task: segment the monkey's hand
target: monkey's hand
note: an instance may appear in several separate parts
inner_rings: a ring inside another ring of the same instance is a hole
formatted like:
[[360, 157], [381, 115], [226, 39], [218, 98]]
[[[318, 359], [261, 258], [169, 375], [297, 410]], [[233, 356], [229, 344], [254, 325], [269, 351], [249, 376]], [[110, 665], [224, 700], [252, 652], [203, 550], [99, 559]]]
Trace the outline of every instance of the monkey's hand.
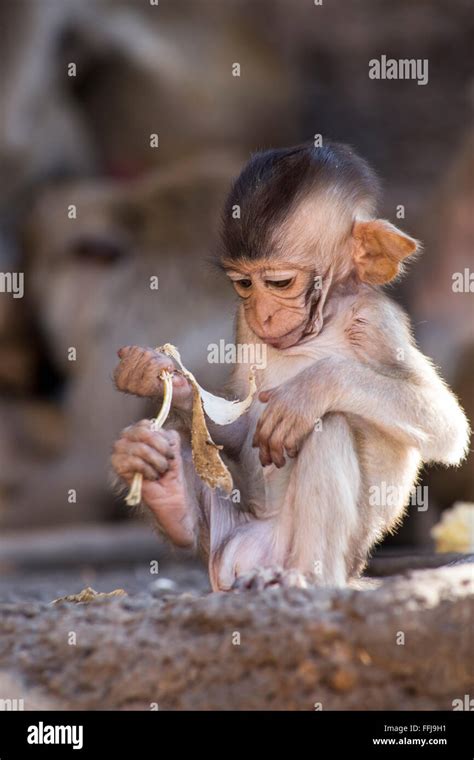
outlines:
[[175, 408], [190, 412], [192, 408], [193, 391], [190, 383], [183, 375], [176, 372], [177, 368], [172, 358], [155, 350], [138, 346], [127, 346], [119, 349], [118, 354], [120, 361], [114, 372], [114, 378], [117, 389], [124, 392], [145, 397], [160, 398], [163, 394], [163, 383], [159, 376], [162, 371], [166, 370], [173, 375], [173, 390], [172, 403]]
[[266, 407], [259, 418], [254, 436], [252, 446], [260, 449], [260, 461], [263, 466], [274, 464], [279, 468], [285, 466], [285, 452], [291, 458], [296, 457], [301, 443], [314, 429], [319, 415], [313, 409], [314, 405], [311, 401], [312, 395], [304, 382], [301, 388], [295, 377], [293, 379], [276, 388], [263, 391], [259, 394], [259, 401], [266, 403]]
[[111, 461], [115, 473], [130, 486], [135, 473], [143, 474], [142, 501], [150, 510], [161, 528], [175, 545], [183, 547], [193, 546], [195, 540], [193, 511], [188, 494], [179, 434], [175, 431], [160, 429], [154, 432], [151, 420], [143, 420], [124, 429], [114, 445]]

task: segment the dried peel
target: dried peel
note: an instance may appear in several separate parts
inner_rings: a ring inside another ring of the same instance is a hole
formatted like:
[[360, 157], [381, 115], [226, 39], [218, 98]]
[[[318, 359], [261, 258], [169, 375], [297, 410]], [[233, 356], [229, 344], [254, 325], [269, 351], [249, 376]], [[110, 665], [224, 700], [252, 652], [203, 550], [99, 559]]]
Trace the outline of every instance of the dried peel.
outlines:
[[77, 594], [69, 595], [53, 600], [52, 604], [57, 604], [62, 602], [83, 603], [87, 603], [94, 602], [116, 597], [127, 596], [127, 592], [121, 588], [110, 592], [96, 592], [92, 587], [87, 587]]
[[250, 406], [256, 390], [255, 374], [252, 368], [249, 380], [249, 393], [243, 401], [230, 401], [212, 394], [201, 387], [191, 372], [187, 370], [183, 364], [178, 350], [172, 344], [166, 344], [156, 349], [175, 360], [184, 376], [188, 379], [193, 389], [192, 429], [191, 438], [193, 462], [197, 473], [202, 480], [212, 489], [221, 488], [227, 493], [231, 493], [233, 484], [231, 474], [222, 460], [219, 452], [223, 447], [215, 444], [211, 437], [206, 424], [205, 413], [217, 424], [226, 425], [238, 419]]

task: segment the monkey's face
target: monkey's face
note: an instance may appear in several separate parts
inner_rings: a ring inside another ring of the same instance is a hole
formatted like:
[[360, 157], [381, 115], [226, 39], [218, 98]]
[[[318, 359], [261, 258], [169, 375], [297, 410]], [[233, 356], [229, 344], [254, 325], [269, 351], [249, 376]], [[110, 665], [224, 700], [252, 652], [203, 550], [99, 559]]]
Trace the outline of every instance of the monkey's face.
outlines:
[[311, 317], [313, 275], [311, 271], [294, 267], [288, 267], [288, 262], [279, 262], [274, 260], [270, 262], [240, 262], [225, 265], [226, 274], [230, 278], [237, 293], [242, 300], [246, 322], [251, 330], [265, 343], [279, 349], [284, 349], [297, 344], [307, 330]]

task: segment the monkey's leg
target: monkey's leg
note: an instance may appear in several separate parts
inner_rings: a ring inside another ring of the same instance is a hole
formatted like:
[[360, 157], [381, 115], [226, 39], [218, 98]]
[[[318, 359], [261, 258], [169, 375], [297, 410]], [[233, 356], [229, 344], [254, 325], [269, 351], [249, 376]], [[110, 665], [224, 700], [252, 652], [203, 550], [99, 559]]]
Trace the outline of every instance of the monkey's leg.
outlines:
[[289, 549], [284, 566], [298, 569], [318, 585], [344, 586], [347, 581], [348, 569], [352, 564], [351, 557], [355, 536], [360, 534], [362, 516], [358, 509], [361, 486], [361, 475], [358, 454], [350, 426], [345, 416], [338, 414], [327, 414], [322, 421], [322, 429], [314, 431], [306, 440], [301, 448], [295, 461], [286, 498], [278, 519], [278, 529], [281, 534], [289, 537]]
[[286, 542], [277, 539], [277, 519], [275, 514], [268, 517], [258, 518], [249, 512], [245, 512], [227, 498], [207, 488], [205, 512], [209, 517], [209, 574], [213, 590], [259, 590], [276, 586], [296, 586], [303, 587], [307, 585], [304, 576], [299, 572], [283, 567]]
[[185, 547], [196, 547], [199, 539], [198, 528], [201, 522], [200, 515], [199, 480], [193, 466], [190, 446], [184, 435], [180, 435], [176, 430], [161, 430], [154, 431], [150, 420], [143, 420], [124, 429], [114, 446], [111, 462], [116, 474], [129, 485], [137, 471], [143, 475], [142, 500], [156, 520], [160, 528], [175, 545]]
[[270, 567], [259, 567], [248, 573], [237, 576], [232, 586], [232, 590], [239, 591], [245, 591], [252, 590], [259, 591], [274, 587], [291, 587], [306, 588], [308, 584], [304, 575], [297, 570], [293, 569], [286, 569], [275, 565]]
[[202, 509], [206, 522], [208, 543], [207, 547], [209, 576], [212, 589], [216, 591], [229, 590], [232, 586], [236, 576], [235, 564], [238, 559], [238, 548], [241, 535], [247, 535], [253, 523], [251, 515], [245, 512], [228, 497], [219, 491], [214, 491], [204, 486], [202, 497]]
[[275, 478], [274, 495], [281, 492], [281, 505], [276, 514], [259, 519], [245, 512], [238, 523], [233, 511], [225, 511], [215, 500], [209, 512], [218, 516], [222, 524], [211, 542], [210, 574], [214, 588], [263, 588], [275, 585], [294, 585], [303, 586], [305, 577], [319, 585], [342, 586], [346, 584], [356, 537], [364, 531], [363, 518], [358, 509], [361, 484], [359, 460], [351, 428], [344, 415], [330, 414], [324, 417], [321, 430], [315, 431], [307, 438], [294, 461], [288, 459], [284, 469], [273, 469], [268, 476], [269, 485]]
[[[215, 532], [230, 531], [236, 523], [235, 507], [229, 499], [223, 496], [219, 497], [201, 481], [194, 467], [190, 443], [180, 435], [176, 434], [173, 451], [174, 457], [167, 472], [157, 482], [143, 480], [142, 496], [160, 528], [175, 545], [196, 549], [206, 560], [209, 554], [212, 537], [212, 524]], [[214, 519], [211, 523], [210, 504], [218, 505], [218, 512], [214, 511]]]

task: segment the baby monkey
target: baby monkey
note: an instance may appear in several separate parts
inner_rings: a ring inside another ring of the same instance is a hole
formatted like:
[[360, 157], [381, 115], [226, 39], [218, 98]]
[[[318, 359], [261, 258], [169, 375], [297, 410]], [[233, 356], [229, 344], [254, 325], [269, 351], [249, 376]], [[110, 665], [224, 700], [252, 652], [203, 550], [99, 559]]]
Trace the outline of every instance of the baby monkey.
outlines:
[[[363, 570], [372, 546], [400, 523], [423, 462], [459, 465], [466, 453], [470, 429], [458, 401], [414, 342], [406, 313], [384, 293], [382, 287], [402, 274], [404, 261], [418, 251], [419, 243], [387, 221], [376, 218], [377, 181], [370, 167], [347, 146], [330, 143], [321, 148], [310, 145], [260, 152], [253, 156], [233, 185], [224, 208], [219, 263], [238, 295], [235, 344], [266, 344], [266, 366], [257, 372], [258, 392], [248, 412], [229, 426], [208, 425], [215, 442], [220, 444], [242, 499], [239, 504], [203, 485], [193, 469], [189, 437], [189, 418], [192, 402], [192, 389], [183, 375], [175, 374], [173, 404], [177, 413], [169, 429], [153, 432], [147, 419], [124, 429], [113, 450], [112, 464], [119, 477], [129, 485], [135, 472], [143, 473], [143, 500], [168, 538], [179, 547], [195, 547], [207, 558], [212, 589], [259, 588], [274, 584], [342, 586]], [[118, 390], [158, 399], [162, 393], [161, 370], [174, 371], [173, 361], [152, 349], [133, 346], [120, 349], [115, 379]], [[248, 389], [249, 365], [237, 364], [230, 383], [232, 397], [244, 398]]]

